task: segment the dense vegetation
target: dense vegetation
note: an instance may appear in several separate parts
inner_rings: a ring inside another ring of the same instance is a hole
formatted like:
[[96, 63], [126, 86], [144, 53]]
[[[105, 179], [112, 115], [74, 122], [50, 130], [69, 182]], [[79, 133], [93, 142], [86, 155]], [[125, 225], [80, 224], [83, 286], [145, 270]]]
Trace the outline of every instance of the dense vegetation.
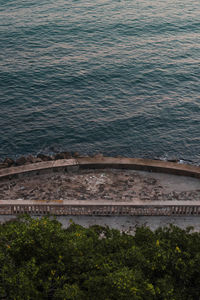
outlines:
[[60, 223], [49, 218], [35, 219], [26, 216], [0, 226], [0, 299], [18, 300], [41, 299], [107, 300], [116, 299], [120, 300], [143, 299], [178, 299], [182, 300], [199, 299], [200, 291], [200, 233], [190, 233], [189, 228], [185, 231], [173, 226], [167, 228], [159, 229], [154, 232], [144, 227], [137, 228], [135, 236], [131, 236], [112, 229], [96, 226], [87, 229], [72, 223], [68, 229], [63, 229]]

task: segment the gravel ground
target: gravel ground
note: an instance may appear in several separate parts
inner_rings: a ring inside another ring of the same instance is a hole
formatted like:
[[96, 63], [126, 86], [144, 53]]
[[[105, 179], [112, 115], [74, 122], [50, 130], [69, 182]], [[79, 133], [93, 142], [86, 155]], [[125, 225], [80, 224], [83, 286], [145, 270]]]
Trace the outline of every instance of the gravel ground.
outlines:
[[36, 175], [26, 174], [10, 180], [0, 180], [0, 200], [12, 200], [16, 199], [27, 200], [57, 200], [102, 200], [135, 202], [133, 200], [154, 200], [158, 201], [171, 200], [200, 200], [200, 180], [194, 178], [157, 173], [152, 173], [139, 171], [125, 170], [119, 170], [106, 169], [102, 170], [81, 170], [69, 173], [62, 171], [56, 172], [50, 171]]

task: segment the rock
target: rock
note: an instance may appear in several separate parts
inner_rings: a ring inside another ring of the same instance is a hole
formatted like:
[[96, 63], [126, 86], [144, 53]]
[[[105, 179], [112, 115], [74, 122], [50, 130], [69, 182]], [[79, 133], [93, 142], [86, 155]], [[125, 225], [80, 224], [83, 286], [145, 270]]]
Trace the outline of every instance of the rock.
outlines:
[[9, 167], [15, 164], [15, 161], [14, 160], [10, 158], [6, 158], [3, 163], [8, 165], [8, 167]]
[[57, 160], [62, 159], [72, 159], [74, 157], [78, 157], [80, 156], [78, 152], [74, 152], [73, 155], [69, 152], [62, 152], [55, 154], [53, 157], [53, 159]]
[[103, 156], [103, 154], [102, 153], [98, 153], [94, 155], [94, 158], [102, 158]]
[[38, 157], [34, 158], [34, 163], [42, 162], [42, 159], [40, 158], [36, 158]]
[[23, 156], [21, 157], [16, 160], [16, 165], [18, 166], [27, 164], [27, 161], [25, 157]]
[[[155, 180], [157, 179], [151, 178], [145, 178], [144, 180], [144, 184], [145, 183], [149, 185], [155, 185], [157, 181]], [[162, 187], [161, 186], [161, 188], [162, 188]]]
[[30, 163], [34, 163], [35, 156], [34, 158], [32, 155], [28, 155], [26, 158], [27, 162]]
[[35, 157], [31, 155], [29, 155], [29, 157], [28, 155], [26, 159], [28, 163], [35, 163], [42, 162], [42, 159], [41, 159], [37, 157]]
[[67, 159], [71, 159], [72, 157], [71, 153], [69, 152], [64, 152], [60, 153], [63, 154], [64, 158]]
[[39, 158], [43, 161], [48, 161], [52, 160], [51, 156], [46, 155], [42, 154], [38, 154], [37, 157], [38, 158]]
[[55, 154], [54, 158], [55, 160], [60, 159], [71, 159], [72, 157], [71, 153], [69, 152], [61, 152], [56, 154]]
[[175, 158], [170, 159], [166, 160], [169, 162], [177, 162], [175, 163], [179, 162], [179, 160]]
[[8, 166], [8, 164], [6, 163], [0, 163], [0, 169], [7, 168]]
[[74, 159], [75, 158], [81, 157], [80, 156], [78, 152], [74, 152], [73, 155]]
[[54, 159], [57, 160], [66, 158], [64, 157], [66, 156], [62, 153], [58, 153], [54, 155]]

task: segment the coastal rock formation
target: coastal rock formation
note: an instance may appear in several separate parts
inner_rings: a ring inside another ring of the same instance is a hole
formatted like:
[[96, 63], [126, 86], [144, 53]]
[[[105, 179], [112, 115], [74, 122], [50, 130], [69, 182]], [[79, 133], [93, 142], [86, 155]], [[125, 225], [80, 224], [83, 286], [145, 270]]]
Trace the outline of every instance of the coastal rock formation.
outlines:
[[14, 160], [11, 158], [5, 158], [4, 161], [0, 162], [0, 169], [4, 168], [8, 168], [14, 166], [20, 166], [28, 164], [36, 163], [44, 161], [49, 161], [63, 159], [68, 159], [80, 157], [79, 153], [74, 151], [73, 156], [71, 152], [67, 152], [67, 151], [65, 152], [61, 152], [51, 156], [52, 155], [46, 155], [42, 153], [40, 153], [36, 156], [30, 155], [26, 156], [22, 156]]
[[8, 167], [15, 165], [15, 161], [13, 159], [9, 158], [5, 158], [4, 162], [3, 162], [6, 166], [7, 164], [7, 168]]

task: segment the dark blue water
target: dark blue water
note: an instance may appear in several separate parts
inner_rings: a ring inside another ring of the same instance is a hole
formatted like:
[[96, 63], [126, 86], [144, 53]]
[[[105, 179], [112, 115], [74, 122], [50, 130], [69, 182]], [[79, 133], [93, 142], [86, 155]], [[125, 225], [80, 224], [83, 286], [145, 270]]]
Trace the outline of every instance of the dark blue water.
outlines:
[[0, 0], [0, 157], [22, 155], [63, 150], [78, 151], [83, 154], [102, 152], [106, 155], [119, 155], [138, 157], [180, 158], [200, 164], [200, 0], [139, 0], [56, 0]]

